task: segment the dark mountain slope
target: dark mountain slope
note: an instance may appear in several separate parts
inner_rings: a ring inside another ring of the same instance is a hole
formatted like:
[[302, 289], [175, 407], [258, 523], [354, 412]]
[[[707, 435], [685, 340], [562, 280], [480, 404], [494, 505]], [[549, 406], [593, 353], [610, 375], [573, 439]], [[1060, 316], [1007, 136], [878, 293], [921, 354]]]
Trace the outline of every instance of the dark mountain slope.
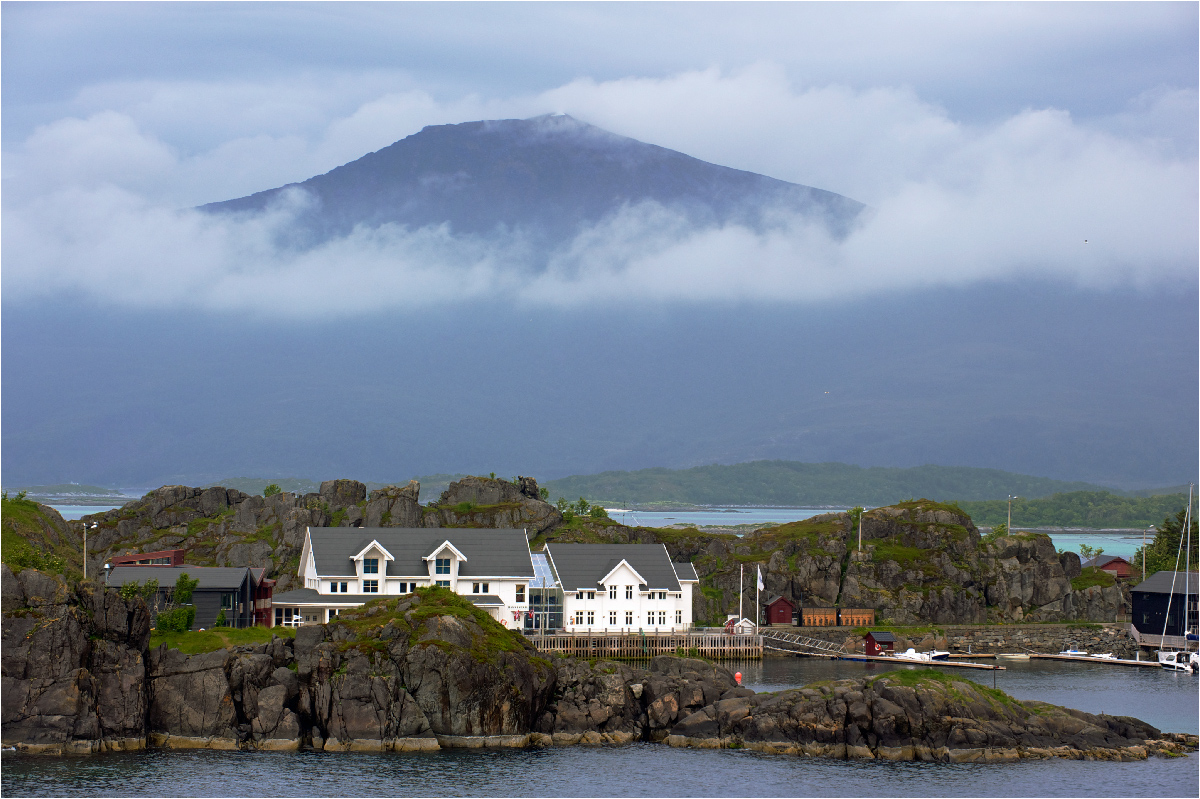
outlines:
[[837, 236], [845, 233], [864, 205], [840, 195], [702, 161], [678, 152], [607, 132], [562, 114], [522, 120], [502, 120], [431, 126], [394, 144], [304, 182], [201, 207], [210, 212], [259, 212], [282, 200], [289, 189], [302, 189], [312, 200], [297, 220], [313, 242], [348, 234], [357, 224], [371, 228], [390, 222], [415, 228], [446, 223], [453, 234], [482, 236], [502, 231], [522, 233], [534, 245], [553, 246], [627, 205], [651, 201], [685, 214], [692, 224], [707, 225], [735, 222], [761, 229], [793, 213], [824, 224]]

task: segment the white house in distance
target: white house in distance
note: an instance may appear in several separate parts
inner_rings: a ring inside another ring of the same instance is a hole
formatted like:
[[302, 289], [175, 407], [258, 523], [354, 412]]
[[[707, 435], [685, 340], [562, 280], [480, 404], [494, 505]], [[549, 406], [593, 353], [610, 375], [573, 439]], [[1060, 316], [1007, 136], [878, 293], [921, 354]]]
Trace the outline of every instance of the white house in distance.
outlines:
[[528, 585], [536, 578], [525, 529], [410, 528], [308, 528], [306, 533], [297, 573], [305, 587], [273, 596], [274, 625], [287, 626], [327, 622], [343, 610], [382, 596], [407, 594], [421, 586], [442, 585], [468, 598], [506, 626], [515, 627], [529, 609]]
[[546, 552], [563, 596], [563, 626], [568, 631], [591, 632], [667, 632], [688, 630], [692, 623], [692, 592], [699, 580], [691, 563], [674, 563], [663, 544], [547, 544]]

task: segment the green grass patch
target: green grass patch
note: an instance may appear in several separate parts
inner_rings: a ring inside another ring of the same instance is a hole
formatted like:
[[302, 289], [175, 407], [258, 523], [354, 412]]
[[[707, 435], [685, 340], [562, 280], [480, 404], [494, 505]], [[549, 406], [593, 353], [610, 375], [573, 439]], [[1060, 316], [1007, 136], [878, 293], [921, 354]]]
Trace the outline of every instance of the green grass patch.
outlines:
[[[373, 600], [359, 607], [345, 611], [330, 623], [344, 626], [359, 636], [369, 638], [389, 623], [409, 631], [409, 645], [431, 645], [452, 649], [456, 646], [445, 641], [421, 639], [426, 629], [425, 622], [432, 617], [449, 616], [475, 622], [481, 633], [472, 637], [470, 653], [479, 663], [493, 661], [497, 652], [524, 652], [525, 644], [519, 631], [510, 630], [501, 625], [485, 611], [447, 588], [434, 586], [417, 589], [413, 594], [400, 597]], [[358, 642], [349, 641], [346, 648], [357, 648]]]
[[896, 543], [889, 539], [876, 539], [869, 542], [874, 545], [873, 560], [877, 562], [886, 561], [895, 561], [903, 570], [919, 569], [923, 571], [930, 571], [936, 568], [929, 560], [935, 551]]
[[190, 536], [198, 535], [206, 531], [212, 526], [221, 522], [233, 516], [236, 511], [232, 506], [226, 510], [211, 517], [203, 517], [191, 520], [187, 524], [187, 534]]
[[248, 628], [220, 628], [202, 631], [170, 632], [155, 630], [151, 632], [150, 647], [154, 648], [165, 643], [169, 649], [176, 649], [185, 654], [201, 654], [248, 644], [253, 645], [269, 642], [274, 634], [282, 638], [291, 638], [295, 636], [295, 628], [277, 627], [252, 627]]
[[1082, 571], [1080, 575], [1071, 579], [1071, 586], [1074, 591], [1082, 591], [1094, 586], [1108, 587], [1115, 585], [1116, 581], [1114, 577], [1109, 573], [1094, 567], [1087, 567], [1082, 569]]

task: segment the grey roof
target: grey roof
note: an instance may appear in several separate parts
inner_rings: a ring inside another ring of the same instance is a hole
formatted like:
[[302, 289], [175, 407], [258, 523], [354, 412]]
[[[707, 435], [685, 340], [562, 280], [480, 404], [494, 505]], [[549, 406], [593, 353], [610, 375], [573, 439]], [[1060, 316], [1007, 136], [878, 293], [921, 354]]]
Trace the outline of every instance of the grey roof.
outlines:
[[505, 604], [500, 597], [493, 595], [467, 595], [466, 597], [474, 604], [479, 606], [492, 607], [504, 606]]
[[[301, 588], [279, 594], [273, 594], [272, 599], [273, 605], [279, 604], [304, 603], [339, 601], [340, 595], [334, 595], [324, 596], [320, 594], [316, 590], [309, 588]], [[356, 595], [356, 597], [361, 597], [361, 595]]]
[[689, 562], [674, 562], [672, 563], [679, 580], [694, 580], [698, 581], [698, 575], [693, 565]]
[[253, 575], [248, 567], [199, 567], [193, 566], [165, 567], [114, 566], [107, 578], [107, 584], [111, 586], [121, 586], [128, 582], [143, 582], [156, 578], [161, 589], [168, 589], [174, 586], [180, 574], [186, 573], [191, 578], [198, 579], [197, 590], [238, 590], [249, 577], [253, 585]]
[[664, 590], [678, 592], [682, 590], [666, 549], [663, 544], [548, 544], [546, 548], [558, 577], [559, 586], [565, 591], [574, 591], [581, 588], [587, 590], [597, 589], [601, 580], [624, 559], [647, 581], [642, 590]]
[[1088, 560], [1083, 563], [1082, 567], [1102, 567], [1114, 561], [1121, 561], [1128, 564], [1128, 561], [1122, 557], [1111, 555], [1102, 555]]
[[1174, 594], [1195, 593], [1200, 589], [1200, 575], [1196, 572], [1181, 572], [1161, 571], [1154, 574], [1133, 588], [1132, 592], [1154, 593], [1167, 594], [1172, 593], [1172, 579], [1174, 575]]
[[325, 528], [311, 527], [309, 532], [318, 575], [324, 577], [356, 577], [354, 562], [350, 560], [376, 539], [396, 560], [386, 562], [386, 576], [428, 578], [428, 564], [422, 558], [431, 554], [447, 540], [468, 558], [459, 565], [459, 578], [494, 577], [524, 577], [532, 580], [535, 574], [525, 531], [518, 529], [422, 528]]
[[893, 633], [886, 631], [870, 631], [868, 634], [878, 643], [895, 642], [897, 640]]
[[781, 595], [775, 595], [768, 600], [765, 605], [769, 606], [774, 604], [781, 599], [786, 602], [792, 607], [796, 607], [796, 603], [790, 599]]

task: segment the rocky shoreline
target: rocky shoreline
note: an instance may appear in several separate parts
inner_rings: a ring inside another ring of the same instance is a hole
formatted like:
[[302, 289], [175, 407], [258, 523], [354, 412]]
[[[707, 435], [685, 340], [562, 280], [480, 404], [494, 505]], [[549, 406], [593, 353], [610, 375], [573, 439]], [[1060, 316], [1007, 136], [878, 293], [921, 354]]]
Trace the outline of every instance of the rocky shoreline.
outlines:
[[462, 598], [444, 589], [423, 589], [415, 595], [377, 600], [326, 625], [299, 628], [294, 639], [275, 636], [267, 643], [189, 655], [161, 646], [150, 649], [149, 615], [144, 603], [88, 583], [74, 587], [30, 568], [14, 575], [6, 565], [0, 571], [3, 594], [3, 744], [25, 753], [76, 754], [158, 748], [237, 750], [430, 751], [445, 748], [616, 745], [647, 741], [694, 748], [745, 748], [774, 753], [825, 758], [994, 762], [1034, 757], [1128, 760], [1194, 751], [1197, 736], [1163, 733], [1138, 719], [1094, 715], [1035, 702], [1020, 702], [1000, 692], [932, 672], [893, 672], [873, 679], [833, 681], [775, 693], [757, 693], [737, 685], [728, 669], [702, 660], [661, 656], [644, 665], [546, 657]]

